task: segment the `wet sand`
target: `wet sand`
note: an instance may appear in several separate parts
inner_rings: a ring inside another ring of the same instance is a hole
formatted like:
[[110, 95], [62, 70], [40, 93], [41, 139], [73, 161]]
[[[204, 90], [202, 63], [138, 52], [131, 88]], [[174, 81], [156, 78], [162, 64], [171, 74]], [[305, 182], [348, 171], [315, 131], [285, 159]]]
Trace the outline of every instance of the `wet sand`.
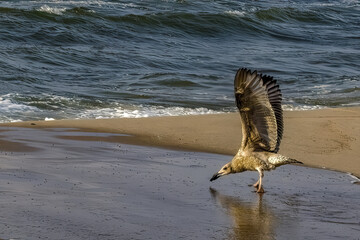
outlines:
[[[7, 142], [1, 152], [0, 187], [0, 238], [7, 239], [217, 239], [358, 239], [360, 231], [360, 185], [350, 183], [355, 180], [345, 173], [297, 166], [283, 166], [272, 172], [266, 173], [264, 180], [266, 193], [262, 195], [256, 194], [248, 185], [257, 181], [258, 173], [251, 172], [224, 177], [212, 183], [208, 180], [214, 172], [232, 157], [224, 155], [174, 150], [144, 146], [122, 144], [114, 140], [130, 137], [122, 134], [73, 131], [75, 129], [38, 129], [1, 127], [0, 132], [0, 139]], [[6, 146], [12, 146], [6, 151]]]

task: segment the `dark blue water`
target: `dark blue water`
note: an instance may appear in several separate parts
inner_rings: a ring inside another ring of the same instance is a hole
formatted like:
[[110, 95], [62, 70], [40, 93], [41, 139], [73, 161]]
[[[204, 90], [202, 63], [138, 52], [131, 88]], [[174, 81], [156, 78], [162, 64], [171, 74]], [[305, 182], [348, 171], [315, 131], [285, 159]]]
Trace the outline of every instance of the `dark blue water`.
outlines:
[[310, 109], [327, 107], [360, 106], [360, 2], [348, 0], [338, 1], [175, 1], [150, 1], [0, 1], [0, 121], [33, 120], [41, 119], [129, 117], [164, 115], [178, 115], [236, 111], [233, 96], [233, 78], [238, 68], [245, 67], [258, 70], [265, 74], [272, 75], [277, 79], [283, 92], [285, 109]]

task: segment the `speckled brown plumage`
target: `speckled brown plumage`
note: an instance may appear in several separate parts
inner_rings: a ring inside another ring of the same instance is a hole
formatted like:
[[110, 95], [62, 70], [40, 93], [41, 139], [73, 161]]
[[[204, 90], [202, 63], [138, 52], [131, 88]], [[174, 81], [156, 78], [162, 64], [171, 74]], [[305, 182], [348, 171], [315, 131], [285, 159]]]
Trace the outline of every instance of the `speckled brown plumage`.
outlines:
[[248, 69], [242, 68], [236, 74], [234, 81], [234, 90], [236, 102], [240, 115], [242, 126], [242, 139], [241, 146], [238, 152], [231, 161], [223, 166], [218, 172], [214, 174], [210, 181], [212, 181], [224, 175], [246, 171], [259, 171], [259, 180], [254, 185], [258, 193], [264, 192], [262, 185], [263, 172], [272, 170], [281, 165], [292, 163], [302, 163], [298, 161], [281, 155], [277, 153], [280, 145], [283, 133], [283, 115], [281, 106], [282, 96], [279, 86], [273, 78], [269, 76], [258, 74], [257, 71], [252, 72]]

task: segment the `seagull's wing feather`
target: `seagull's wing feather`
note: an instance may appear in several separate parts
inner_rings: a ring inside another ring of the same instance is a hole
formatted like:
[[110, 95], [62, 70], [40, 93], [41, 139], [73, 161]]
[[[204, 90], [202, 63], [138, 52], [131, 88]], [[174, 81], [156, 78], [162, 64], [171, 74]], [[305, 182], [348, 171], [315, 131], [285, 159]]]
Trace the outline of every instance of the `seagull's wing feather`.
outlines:
[[248, 148], [265, 150], [272, 152], [277, 152], [280, 144], [283, 132], [283, 120], [281, 104], [282, 96], [279, 87], [276, 82], [272, 77], [259, 75], [256, 71], [252, 72], [246, 69], [240, 69], [235, 76], [234, 85], [236, 103], [240, 113], [241, 118], [243, 135], [241, 149], [244, 150]]

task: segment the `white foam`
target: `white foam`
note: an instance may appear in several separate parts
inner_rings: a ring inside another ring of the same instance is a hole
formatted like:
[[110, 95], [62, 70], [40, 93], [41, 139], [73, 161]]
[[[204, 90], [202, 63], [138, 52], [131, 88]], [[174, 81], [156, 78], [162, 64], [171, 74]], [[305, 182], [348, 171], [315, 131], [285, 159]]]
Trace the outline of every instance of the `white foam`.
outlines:
[[351, 103], [341, 104], [341, 106], [345, 107], [349, 107], [360, 106], [360, 102], [355, 102]]
[[[94, 108], [89, 109], [76, 99], [60, 96], [43, 94], [40, 102], [45, 104], [48, 103], [51, 107], [52, 110], [49, 111], [32, 106], [38, 104], [39, 100], [32, 100], [23, 104], [15, 100], [25, 98], [17, 93], [12, 93], [6, 95], [0, 96], [0, 112], [3, 114], [0, 117], [0, 122], [13, 122], [31, 120], [40, 120], [51, 121], [57, 119], [95, 119], [118, 118], [137, 118], [161, 116], [199, 115], [206, 114], [213, 114], [222, 113], [225, 111], [217, 111], [205, 108], [170, 107], [156, 106], [130, 105], [129, 104], [111, 103], [108, 107], [98, 108]], [[104, 104], [100, 101], [99, 99], [99, 104]]]
[[3, 7], [14, 8], [28, 10], [33, 10], [35, 7], [35, 10], [61, 15], [67, 9], [77, 7], [83, 7], [88, 8], [94, 6], [98, 6], [106, 8], [112, 8], [116, 7], [127, 8], [136, 8], [140, 7], [133, 3], [127, 3], [103, 1], [94, 1], [96, 0], [88, 1], [78, 1], [56, 0], [50, 0], [46, 1], [0, 1], [0, 6]]
[[171, 116], [192, 115], [196, 115], [213, 114], [224, 113], [220, 111], [216, 111], [205, 108], [195, 108], [173, 107], [163, 107], [159, 106], [153, 107], [131, 106], [126, 108], [122, 107], [112, 108], [107, 108], [87, 110], [80, 114], [78, 118], [93, 118], [97, 119], [114, 118], [141, 118], [145, 117], [166, 116]]
[[[22, 122], [22, 120], [18, 119], [10, 119], [10, 122]], [[2, 121], [0, 122], [4, 122], [6, 121]]]
[[229, 15], [239, 16], [243, 17], [241, 16], [245, 16], [246, 12], [244, 11], [233, 10], [229, 10], [224, 12]]
[[[199, 115], [210, 114], [217, 114], [237, 111], [235, 106], [218, 110], [213, 110], [206, 108], [199, 107], [195, 108], [185, 107], [175, 107], [153, 106], [134, 105], [118, 103], [105, 103], [99, 100], [97, 102], [98, 104], [107, 107], [91, 107], [90, 110], [88, 104], [83, 104], [81, 100], [62, 96], [43, 94], [40, 100], [31, 100], [25, 103], [21, 103], [16, 99], [26, 99], [28, 98], [15, 93], [0, 96], [0, 112], [2, 113], [0, 117], [0, 122], [14, 122], [30, 120], [40, 120], [51, 121], [57, 119], [96, 119], [119, 118], [143, 118], [150, 117], [173, 116]], [[312, 110], [327, 108], [324, 106], [314, 106], [293, 104], [291, 102], [283, 105], [283, 110], [289, 111]], [[50, 110], [35, 107], [39, 102], [51, 106]]]
[[286, 111], [303, 111], [312, 110], [323, 109], [327, 107], [317, 105], [313, 106], [305, 105], [297, 105], [287, 104], [283, 104], [282, 107], [283, 110]]
[[20, 118], [23, 116], [35, 115], [38, 113], [34, 113], [39, 110], [35, 107], [26, 105], [25, 104], [17, 103], [13, 100], [12, 99], [17, 96], [19, 95], [17, 94], [12, 93], [0, 96], [0, 111], [1, 113], [0, 118], [0, 122], [19, 122], [25, 120]]
[[37, 10], [37, 11], [49, 13], [58, 15], [62, 15], [67, 9], [68, 8], [60, 7], [51, 7], [47, 5], [44, 5], [39, 8], [35, 10]]
[[0, 96], [0, 112], [4, 113], [8, 112], [21, 111], [31, 111], [37, 108], [30, 106], [29, 106], [22, 104], [15, 103], [11, 101], [11, 98], [14, 96], [11, 94], [5, 94], [7, 95]]

